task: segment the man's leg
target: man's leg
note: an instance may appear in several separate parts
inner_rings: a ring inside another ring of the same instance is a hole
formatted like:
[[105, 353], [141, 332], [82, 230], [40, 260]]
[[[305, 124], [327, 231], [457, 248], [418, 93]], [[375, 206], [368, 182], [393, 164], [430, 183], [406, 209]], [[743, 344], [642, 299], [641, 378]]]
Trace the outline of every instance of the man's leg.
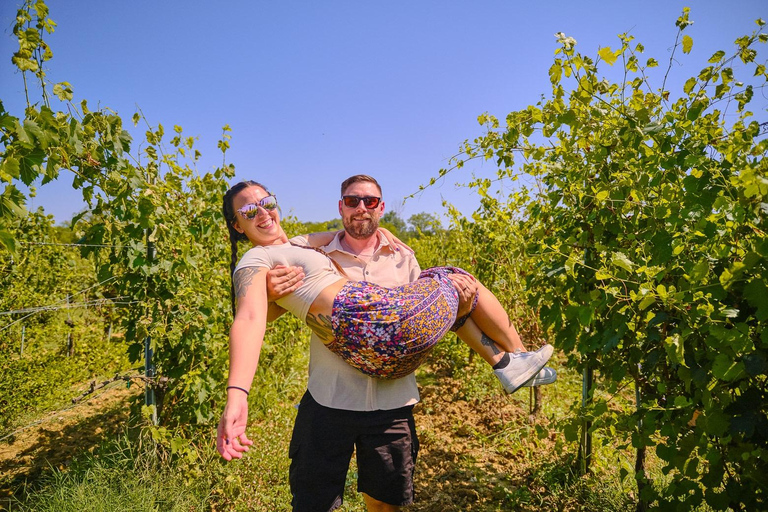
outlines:
[[291, 460], [289, 478], [294, 512], [328, 512], [339, 507], [342, 503], [346, 477], [354, 446], [355, 434], [351, 427], [355, 427], [347, 416], [350, 412], [327, 408], [317, 404], [307, 391], [302, 399], [296, 419], [289, 450], [289, 456]]
[[388, 504], [371, 497], [365, 493], [362, 492], [366, 506], [368, 512], [399, 512], [401, 509], [401, 507], [393, 505]]
[[413, 476], [419, 447], [411, 406], [398, 409], [389, 411], [374, 411], [361, 413], [360, 434], [356, 442], [356, 449], [358, 468], [358, 491], [363, 494], [369, 512], [388, 512], [400, 510], [400, 507], [413, 502]]

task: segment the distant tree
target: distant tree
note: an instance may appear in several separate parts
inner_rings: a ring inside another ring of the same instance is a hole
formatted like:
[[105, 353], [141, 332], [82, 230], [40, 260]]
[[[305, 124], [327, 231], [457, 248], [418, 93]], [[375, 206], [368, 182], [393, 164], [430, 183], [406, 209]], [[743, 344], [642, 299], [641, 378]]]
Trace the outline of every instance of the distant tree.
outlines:
[[295, 224], [290, 224], [292, 227], [291, 234], [304, 234], [318, 232], [343, 230], [343, 224], [341, 219], [333, 219], [328, 221], [318, 222], [302, 222], [296, 219], [287, 219], [294, 222]]
[[380, 218], [380, 225], [390, 230], [396, 236], [402, 239], [407, 239], [409, 235], [405, 221], [399, 216], [397, 212], [392, 211], [388, 211]]
[[435, 215], [424, 212], [415, 214], [408, 218], [408, 222], [410, 226], [409, 232], [411, 236], [417, 238], [423, 235], [433, 235], [442, 230], [442, 225], [440, 219]]

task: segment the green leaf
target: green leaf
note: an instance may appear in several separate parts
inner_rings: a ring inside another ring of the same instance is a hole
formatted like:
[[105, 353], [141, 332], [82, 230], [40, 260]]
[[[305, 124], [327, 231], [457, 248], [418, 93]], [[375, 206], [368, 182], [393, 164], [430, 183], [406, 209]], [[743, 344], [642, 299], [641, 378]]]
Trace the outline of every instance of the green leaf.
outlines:
[[25, 196], [13, 185], [7, 185], [0, 196], [0, 218], [8, 216], [15, 216], [20, 217], [25, 215], [26, 211], [24, 207], [26, 200]]
[[659, 444], [656, 448], [656, 453], [661, 459], [666, 461], [671, 462], [677, 453], [677, 451], [674, 446], [670, 446], [663, 444]]
[[72, 100], [73, 96], [73, 90], [68, 82], [62, 82], [54, 85], [53, 91], [56, 96], [62, 101], [68, 101]]
[[696, 121], [699, 117], [701, 113], [704, 108], [703, 102], [697, 100], [693, 102], [688, 110], [686, 117], [689, 121]]
[[17, 246], [16, 241], [13, 235], [6, 230], [0, 229], [0, 245], [4, 246], [11, 254], [16, 254], [17, 250]]
[[692, 77], [687, 80], [684, 85], [683, 89], [686, 94], [689, 94], [693, 89], [697, 83], [697, 79]]
[[718, 62], [724, 57], [725, 53], [724, 51], [720, 50], [713, 54], [708, 61], [710, 63], [716, 63]]
[[612, 275], [606, 271], [601, 269], [598, 269], [595, 274], [595, 278], [598, 280], [603, 280], [612, 278]]
[[686, 35], [683, 38], [682, 44], [683, 48], [683, 52], [686, 54], [690, 53], [691, 50], [693, 45], [693, 40], [690, 36]]
[[620, 51], [614, 53], [610, 47], [603, 47], [598, 51], [598, 55], [608, 64], [612, 66], [616, 61], [620, 52]]
[[579, 323], [583, 326], [588, 326], [591, 324], [594, 317], [594, 308], [587, 306], [582, 307], [578, 308], [578, 315]]
[[644, 310], [650, 306], [651, 305], [655, 303], [656, 299], [655, 295], [651, 294], [647, 294], [641, 301], [638, 306], [640, 310]]
[[733, 275], [728, 269], [725, 269], [719, 277], [719, 281], [723, 288], [727, 290], [730, 286], [734, 276]]
[[744, 365], [740, 362], [736, 362], [731, 355], [722, 353], [717, 355], [712, 366], [712, 373], [714, 377], [724, 381], [730, 381], [734, 380], [744, 372]]
[[644, 126], [642, 130], [644, 134], [652, 134], [660, 132], [664, 129], [664, 125], [660, 122], [658, 120], [654, 120]]
[[34, 59], [26, 58], [22, 56], [18, 52], [11, 58], [12, 62], [19, 70], [24, 71], [29, 71], [34, 72], [38, 70], [38, 64]]
[[578, 440], [580, 433], [580, 429], [578, 425], [573, 423], [569, 423], [563, 426], [563, 432], [565, 439], [569, 442], [574, 442]]
[[760, 321], [768, 320], [768, 287], [762, 280], [755, 279], [749, 283], [744, 287], [743, 294], [748, 303], [757, 309], [755, 317]]
[[[550, 80], [552, 84], [556, 84], [560, 82], [562, 75], [562, 67], [561, 62], [557, 61], [550, 67], [549, 72]], [[482, 121], [480, 124], [484, 124]]]
[[5, 173], [12, 178], [19, 178], [20, 168], [20, 164], [18, 159], [12, 156], [4, 158], [0, 165], [0, 169]]
[[613, 253], [612, 260], [611, 260], [614, 265], [619, 267], [629, 272], [633, 271], [634, 264], [626, 255], [620, 252]]
[[703, 423], [705, 431], [709, 434], [715, 436], [721, 436], [730, 428], [730, 419], [718, 410], [712, 410], [710, 411], [705, 411], [702, 418], [698, 419]]
[[188, 445], [188, 441], [184, 438], [178, 437], [174, 437], [170, 443], [172, 453], [176, 453], [183, 448]]
[[17, 118], [15, 121], [15, 127], [13, 131], [16, 135], [19, 141], [26, 145], [32, 145], [32, 140], [22, 126]]
[[685, 347], [679, 335], [677, 334], [667, 337], [664, 341], [665, 349], [669, 360], [674, 363], [686, 367], [685, 360]]
[[708, 275], [710, 269], [709, 264], [706, 260], [700, 260], [693, 268], [690, 274], [690, 278], [691, 282], [698, 282]]

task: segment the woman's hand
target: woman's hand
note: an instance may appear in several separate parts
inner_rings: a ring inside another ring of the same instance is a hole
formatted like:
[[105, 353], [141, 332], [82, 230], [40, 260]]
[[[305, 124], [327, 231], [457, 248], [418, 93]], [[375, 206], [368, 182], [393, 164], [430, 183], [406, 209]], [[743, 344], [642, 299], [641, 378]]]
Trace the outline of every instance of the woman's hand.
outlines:
[[[247, 452], [253, 443], [245, 434], [245, 430], [247, 422], [248, 407], [246, 394], [239, 390], [235, 389], [228, 392], [233, 394], [229, 396], [223, 413], [217, 428], [217, 437], [216, 441], [217, 449], [223, 458], [228, 461], [234, 458], [239, 459], [243, 457], [243, 452]], [[233, 393], [238, 393], [243, 396], [239, 396]]]
[[470, 313], [473, 300], [478, 290], [478, 285], [477, 281], [473, 276], [469, 275], [455, 273], [448, 276], [448, 277], [452, 282], [458, 293], [459, 299], [457, 314], [457, 318], [460, 318]]

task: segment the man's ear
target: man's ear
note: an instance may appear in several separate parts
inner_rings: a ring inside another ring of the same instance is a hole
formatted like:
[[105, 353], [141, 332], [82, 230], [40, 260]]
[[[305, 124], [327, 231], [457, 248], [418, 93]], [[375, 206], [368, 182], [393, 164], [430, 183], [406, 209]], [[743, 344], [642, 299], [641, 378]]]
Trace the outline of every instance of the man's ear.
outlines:
[[343, 218], [343, 214], [342, 205], [343, 205], [342, 200], [339, 200], [338, 205], [338, 209], [339, 213]]

